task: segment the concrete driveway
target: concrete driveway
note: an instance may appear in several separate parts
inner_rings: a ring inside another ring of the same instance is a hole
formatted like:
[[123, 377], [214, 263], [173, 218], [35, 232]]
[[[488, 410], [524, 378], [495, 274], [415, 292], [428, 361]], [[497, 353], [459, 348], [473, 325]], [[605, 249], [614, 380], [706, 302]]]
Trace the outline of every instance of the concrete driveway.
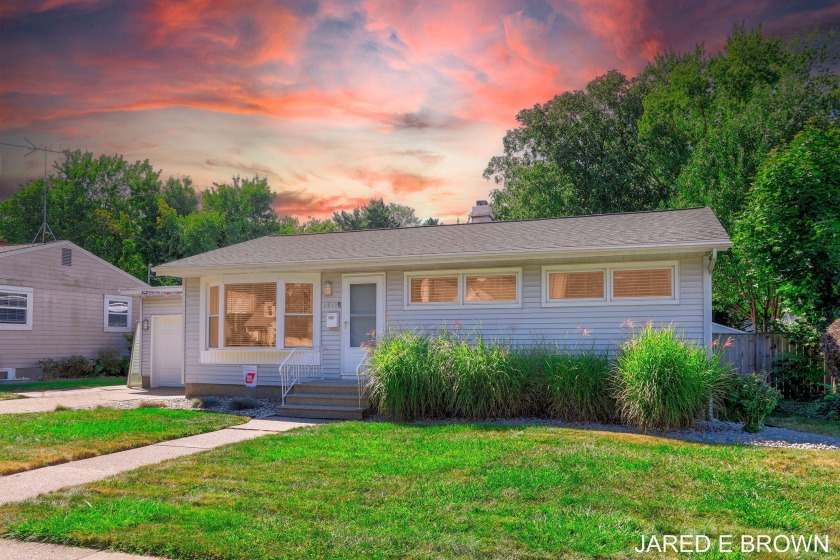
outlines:
[[104, 387], [81, 389], [28, 392], [23, 393], [29, 398], [0, 401], [0, 414], [39, 412], [53, 411], [58, 404], [71, 408], [94, 407], [98, 405], [107, 406], [127, 401], [160, 400], [170, 400], [184, 397], [184, 388], [178, 388], [136, 389], [123, 386], [110, 386]]

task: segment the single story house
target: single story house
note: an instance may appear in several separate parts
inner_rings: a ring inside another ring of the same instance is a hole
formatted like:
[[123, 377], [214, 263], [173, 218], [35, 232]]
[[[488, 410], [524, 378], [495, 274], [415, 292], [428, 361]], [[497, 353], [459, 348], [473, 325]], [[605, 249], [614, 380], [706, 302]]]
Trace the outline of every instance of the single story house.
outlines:
[[[394, 329], [436, 330], [443, 326], [522, 346], [545, 342], [609, 351], [627, 337], [629, 324], [676, 325], [687, 339], [709, 345], [712, 339], [711, 272], [717, 253], [733, 245], [710, 208], [688, 209], [505, 222], [476, 220], [469, 224], [297, 235], [271, 235], [157, 266], [155, 273], [183, 278], [184, 314], [184, 378], [187, 395], [233, 394], [282, 395], [301, 377], [353, 378], [366, 356], [365, 349], [376, 335]], [[254, 369], [257, 388], [246, 387], [242, 375]]]
[[143, 388], [172, 387], [184, 387], [183, 314], [183, 286], [166, 286], [152, 287], [146, 286], [141, 288], [120, 289], [120, 294], [132, 297], [139, 301], [139, 313], [133, 342], [132, 361], [130, 368], [129, 385]]
[[0, 378], [9, 379], [41, 376], [38, 360], [80, 355], [93, 359], [101, 349], [117, 349], [127, 353], [128, 345], [125, 335], [130, 334], [139, 309], [132, 297], [121, 294], [120, 290], [128, 287], [145, 288], [147, 284], [69, 241], [59, 241], [42, 244], [0, 245]]

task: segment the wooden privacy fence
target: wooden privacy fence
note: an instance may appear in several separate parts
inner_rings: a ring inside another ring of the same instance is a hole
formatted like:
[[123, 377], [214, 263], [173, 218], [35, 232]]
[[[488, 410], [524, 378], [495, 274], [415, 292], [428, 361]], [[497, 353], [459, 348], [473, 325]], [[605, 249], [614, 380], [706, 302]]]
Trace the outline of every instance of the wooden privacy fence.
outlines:
[[[811, 353], [792, 343], [781, 334], [759, 333], [741, 333], [737, 334], [717, 334], [713, 336], [719, 347], [723, 349], [725, 362], [732, 364], [736, 372], [740, 374], [747, 374], [757, 372], [768, 374], [768, 381], [774, 385], [778, 385], [772, 373], [773, 363], [776, 355], [782, 352], [791, 352], [799, 354], [809, 354]], [[814, 384], [814, 393], [823, 393], [826, 387], [836, 386], [837, 380], [826, 372], [822, 386]]]

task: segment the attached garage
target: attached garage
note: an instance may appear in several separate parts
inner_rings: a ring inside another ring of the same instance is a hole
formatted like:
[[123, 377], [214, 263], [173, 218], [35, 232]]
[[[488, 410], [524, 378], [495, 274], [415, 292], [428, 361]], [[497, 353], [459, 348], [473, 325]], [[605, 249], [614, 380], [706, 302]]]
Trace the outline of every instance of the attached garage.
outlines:
[[181, 286], [168, 286], [134, 290], [124, 290], [123, 294], [141, 299], [141, 314], [134, 332], [139, 341], [134, 341], [132, 356], [135, 373], [139, 373], [139, 380], [129, 379], [129, 385], [138, 384], [145, 388], [166, 387], [184, 387], [184, 381], [184, 334], [183, 292]]

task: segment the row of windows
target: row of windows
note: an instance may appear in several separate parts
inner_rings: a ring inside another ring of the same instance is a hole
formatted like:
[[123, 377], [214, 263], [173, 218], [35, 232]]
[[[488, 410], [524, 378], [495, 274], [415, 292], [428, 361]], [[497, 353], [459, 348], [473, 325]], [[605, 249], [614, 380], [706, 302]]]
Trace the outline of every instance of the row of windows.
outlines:
[[[621, 266], [547, 267], [543, 268], [543, 304], [573, 304], [615, 301], [675, 300], [676, 263], [666, 266]], [[507, 304], [515, 304], [521, 301], [521, 270], [502, 269], [493, 271], [473, 272], [439, 271], [427, 273], [407, 273], [406, 278], [406, 306], [411, 307], [491, 304], [495, 306]]]
[[[0, 286], [0, 330], [31, 330], [32, 326], [34, 295], [33, 288], [10, 286]], [[131, 332], [131, 298], [119, 296], [105, 296], [103, 307], [103, 329], [107, 332]]]
[[[207, 346], [211, 348], [232, 347], [276, 347], [278, 342], [278, 331], [277, 314], [278, 284], [273, 282], [224, 284], [211, 285], [208, 290], [207, 317]], [[282, 339], [284, 348], [313, 346], [314, 318], [314, 283], [282, 283]]]

